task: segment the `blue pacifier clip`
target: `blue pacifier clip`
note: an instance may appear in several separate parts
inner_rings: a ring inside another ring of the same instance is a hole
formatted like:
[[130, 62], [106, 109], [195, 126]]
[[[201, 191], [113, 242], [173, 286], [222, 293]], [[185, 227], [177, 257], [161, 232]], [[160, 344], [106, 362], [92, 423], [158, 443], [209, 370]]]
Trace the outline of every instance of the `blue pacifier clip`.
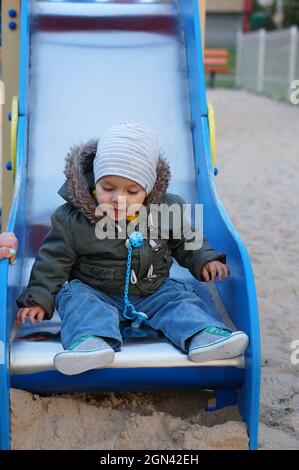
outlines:
[[133, 231], [127, 240], [128, 244], [127, 269], [126, 267], [126, 278], [124, 294], [124, 299], [125, 307], [123, 313], [124, 318], [134, 321], [130, 326], [134, 328], [139, 328], [142, 323], [147, 321], [148, 317], [145, 313], [136, 311], [134, 305], [130, 302], [128, 297], [128, 293], [131, 271], [131, 264], [132, 248], [139, 248], [143, 245], [144, 241], [143, 235], [138, 231]]

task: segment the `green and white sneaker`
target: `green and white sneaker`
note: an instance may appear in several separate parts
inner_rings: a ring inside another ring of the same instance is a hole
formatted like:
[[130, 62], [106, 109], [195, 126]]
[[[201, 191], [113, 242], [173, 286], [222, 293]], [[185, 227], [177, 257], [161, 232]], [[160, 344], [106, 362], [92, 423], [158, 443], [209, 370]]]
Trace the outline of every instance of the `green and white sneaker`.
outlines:
[[75, 375], [93, 369], [107, 367], [113, 362], [115, 355], [113, 348], [102, 338], [97, 336], [84, 336], [74, 341], [68, 349], [55, 355], [54, 360], [54, 367], [60, 372], [66, 375]]
[[189, 348], [188, 356], [191, 361], [198, 362], [209, 361], [221, 359], [227, 359], [239, 356], [246, 350], [249, 340], [248, 336], [242, 331], [231, 332], [214, 327], [210, 327], [205, 329], [193, 337], [190, 343]]

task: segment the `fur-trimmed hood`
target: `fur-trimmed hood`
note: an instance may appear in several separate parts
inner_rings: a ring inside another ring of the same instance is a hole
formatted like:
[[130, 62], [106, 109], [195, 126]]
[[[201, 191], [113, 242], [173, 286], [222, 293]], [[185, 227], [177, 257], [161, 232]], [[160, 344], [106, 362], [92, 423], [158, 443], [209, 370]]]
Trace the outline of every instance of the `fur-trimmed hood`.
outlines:
[[[92, 223], [96, 223], [98, 219], [95, 214], [97, 203], [92, 194], [94, 188], [93, 163], [96, 153], [98, 139], [93, 139], [84, 144], [72, 146], [66, 157], [66, 164], [64, 173], [66, 177], [66, 181], [59, 191], [58, 194], [73, 206], [81, 213]], [[171, 176], [169, 163], [160, 152], [157, 167], [157, 179], [151, 193], [145, 198], [144, 205], [147, 206], [159, 203], [167, 190]]]

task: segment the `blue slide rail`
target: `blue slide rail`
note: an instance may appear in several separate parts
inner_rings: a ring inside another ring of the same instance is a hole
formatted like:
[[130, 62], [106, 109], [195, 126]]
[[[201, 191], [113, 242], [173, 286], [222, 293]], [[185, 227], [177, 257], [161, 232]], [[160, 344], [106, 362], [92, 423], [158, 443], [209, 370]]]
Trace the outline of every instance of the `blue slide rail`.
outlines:
[[[198, 4], [197, 0], [181, 1], [181, 7], [187, 54], [193, 141], [196, 175], [196, 183], [199, 200], [204, 206], [204, 231], [211, 244], [227, 254], [227, 261], [231, 270], [230, 282], [216, 283], [220, 296], [236, 327], [246, 332], [251, 340], [245, 355], [245, 370], [210, 368], [201, 368], [200, 377], [195, 367], [178, 373], [169, 368], [158, 370], [138, 369], [139, 380], [146, 382], [145, 389], [152, 389], [151, 381], [155, 384], [154, 388], [165, 387], [168, 379], [175, 389], [183, 383], [176, 378], [182, 373], [186, 388], [199, 387], [205, 388], [214, 387], [217, 392], [217, 407], [237, 404], [245, 422], [247, 423], [250, 449], [256, 449], [258, 444], [258, 427], [261, 359], [258, 314], [254, 279], [249, 256], [245, 245], [234, 227], [221, 203], [216, 189], [214, 173], [211, 160], [206, 98]], [[31, 1], [22, 0], [21, 13], [21, 45], [19, 99], [19, 114], [17, 148], [17, 163], [13, 203], [7, 229], [16, 233], [19, 241], [19, 251], [16, 265], [13, 269], [9, 268], [7, 259], [0, 262], [0, 448], [9, 450], [10, 442], [9, 411], [9, 391], [10, 387], [9, 358], [10, 340], [16, 312], [15, 300], [20, 289], [26, 224], [25, 217], [28, 122], [28, 81], [29, 67], [30, 15]], [[29, 390], [37, 388], [40, 392], [82, 390], [93, 390], [96, 385], [97, 373], [92, 371], [86, 375], [84, 388], [79, 377], [62, 377], [58, 373], [51, 371], [32, 375], [14, 376], [12, 385]], [[125, 390], [120, 385], [122, 381], [115, 374], [114, 370], [102, 371], [107, 390]], [[126, 390], [134, 390], [134, 371], [123, 370], [128, 384]], [[226, 377], [229, 377], [229, 387], [224, 386]]]
[[19, 291], [22, 269], [22, 254], [24, 250], [25, 236], [25, 222], [26, 178], [27, 144], [28, 125], [27, 110], [27, 96], [26, 92], [28, 80], [29, 60], [30, 16], [30, 2], [26, 1], [21, 1], [21, 10], [20, 59], [19, 96], [18, 106], [19, 110], [17, 146], [17, 154], [13, 201], [9, 218], [6, 230], [16, 233], [19, 243], [18, 255], [16, 263], [12, 270], [9, 266], [8, 259], [0, 260], [0, 449], [9, 449], [10, 445], [10, 385], [9, 362], [10, 343], [16, 310], [16, 305], [15, 300]]

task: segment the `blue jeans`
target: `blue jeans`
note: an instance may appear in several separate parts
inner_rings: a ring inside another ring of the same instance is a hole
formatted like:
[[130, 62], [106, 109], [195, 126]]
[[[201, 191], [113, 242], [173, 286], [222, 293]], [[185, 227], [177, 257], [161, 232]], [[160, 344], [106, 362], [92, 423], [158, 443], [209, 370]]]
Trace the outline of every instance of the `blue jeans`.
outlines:
[[[148, 325], [155, 330], [160, 331], [176, 346], [184, 352], [188, 351], [187, 341], [194, 335], [204, 329], [213, 326], [231, 331], [226, 325], [212, 316], [209, 312], [207, 306], [201, 299], [191, 285], [183, 281], [168, 277], [156, 292], [148, 296], [140, 295], [130, 295], [129, 299], [136, 309], [149, 315]], [[64, 284], [56, 296], [55, 305], [62, 321], [61, 332], [62, 346], [67, 349], [74, 340], [86, 335], [95, 335], [110, 339], [109, 344], [117, 351], [121, 348], [123, 341], [120, 330], [120, 321], [125, 320], [122, 315], [124, 308], [123, 294], [107, 294], [91, 287], [76, 279]]]

